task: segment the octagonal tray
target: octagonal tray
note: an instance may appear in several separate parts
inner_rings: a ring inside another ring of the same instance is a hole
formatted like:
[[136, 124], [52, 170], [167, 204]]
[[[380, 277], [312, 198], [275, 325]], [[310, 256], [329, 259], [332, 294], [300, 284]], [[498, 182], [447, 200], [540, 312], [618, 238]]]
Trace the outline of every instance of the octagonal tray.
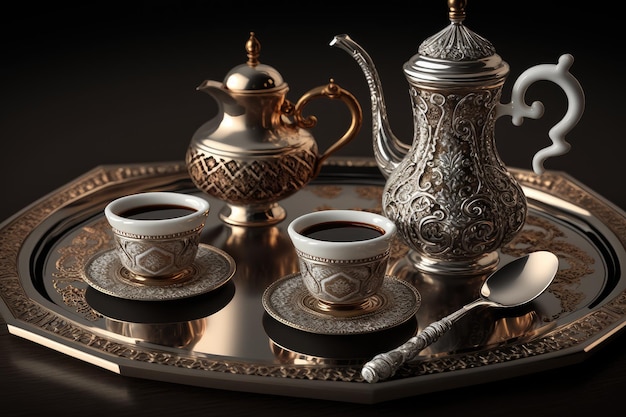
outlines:
[[622, 272], [625, 258], [626, 213], [564, 173], [549, 171], [539, 177], [528, 171], [511, 169], [527, 195], [530, 211], [523, 231], [500, 251], [501, 265], [532, 250], [552, 250], [560, 259], [559, 273], [547, 291], [529, 306], [511, 310], [485, 309], [466, 315], [453, 329], [399, 370], [391, 380], [370, 384], [360, 377], [361, 366], [375, 354], [398, 346], [424, 327], [475, 298], [484, 276], [474, 277], [424, 275], [406, 268], [406, 246], [395, 241], [390, 268], [397, 272], [395, 277], [415, 285], [421, 296], [421, 306], [414, 318], [390, 329], [366, 334], [338, 335], [308, 333], [276, 321], [264, 311], [261, 298], [265, 289], [276, 280], [297, 272], [297, 257], [285, 230], [291, 218], [314, 210], [337, 208], [379, 211], [384, 180], [371, 159], [330, 159], [317, 179], [293, 196], [281, 202], [289, 217], [277, 225], [251, 228], [224, 225], [217, 215], [223, 203], [205, 195], [212, 207], [201, 241], [229, 253], [236, 262], [236, 273], [228, 283], [211, 292], [182, 300], [142, 301], [124, 299], [98, 292], [82, 279], [83, 268], [92, 256], [113, 246], [103, 213], [104, 206], [115, 197], [142, 191], [175, 191], [202, 195], [190, 182], [183, 162], [99, 166], [20, 211], [0, 225], [0, 310], [10, 333], [119, 374], [213, 388], [364, 403], [373, 403], [496, 380], [580, 362], [624, 327], [626, 315], [626, 281]]

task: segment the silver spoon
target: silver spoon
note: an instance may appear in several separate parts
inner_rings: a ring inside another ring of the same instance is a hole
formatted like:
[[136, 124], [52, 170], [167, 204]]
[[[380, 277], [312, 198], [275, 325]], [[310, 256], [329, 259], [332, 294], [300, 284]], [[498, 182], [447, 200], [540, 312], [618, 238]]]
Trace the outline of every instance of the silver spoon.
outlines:
[[372, 383], [391, 377], [401, 365], [412, 359], [422, 350], [439, 339], [446, 332], [451, 328], [454, 323], [475, 307], [481, 306], [500, 307], [516, 307], [527, 303], [533, 300], [543, 293], [552, 282], [558, 270], [558, 257], [552, 253], [547, 251], [536, 251], [516, 259], [500, 268], [489, 276], [482, 285], [480, 292], [480, 298], [464, 306], [455, 312], [429, 325], [417, 335], [410, 339], [402, 345], [388, 352], [377, 355], [363, 366], [361, 374], [366, 381]]

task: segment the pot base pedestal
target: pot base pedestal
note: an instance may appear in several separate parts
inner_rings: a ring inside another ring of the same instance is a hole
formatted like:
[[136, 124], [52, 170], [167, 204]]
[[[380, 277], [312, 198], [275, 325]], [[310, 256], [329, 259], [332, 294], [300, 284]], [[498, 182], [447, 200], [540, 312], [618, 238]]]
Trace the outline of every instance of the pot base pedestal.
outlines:
[[391, 268], [390, 274], [398, 276], [404, 276], [413, 272], [417, 273], [421, 272], [429, 274], [445, 275], [464, 276], [471, 277], [473, 276], [487, 274], [495, 270], [499, 263], [499, 255], [497, 251], [490, 252], [475, 259], [464, 261], [449, 261], [433, 259], [420, 254], [415, 251], [410, 250], [404, 257], [396, 262]]
[[286, 210], [277, 203], [271, 203], [267, 204], [257, 204], [243, 205], [227, 204], [219, 211], [219, 216], [222, 221], [228, 224], [238, 226], [262, 226], [273, 225], [278, 223], [285, 219], [286, 215]]

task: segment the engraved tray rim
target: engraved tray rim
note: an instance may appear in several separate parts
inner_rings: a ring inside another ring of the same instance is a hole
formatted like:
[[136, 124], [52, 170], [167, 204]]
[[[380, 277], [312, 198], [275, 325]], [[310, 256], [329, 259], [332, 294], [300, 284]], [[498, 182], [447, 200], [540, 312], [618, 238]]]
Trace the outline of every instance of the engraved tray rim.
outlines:
[[[187, 352], [173, 353], [168, 363], [157, 363], [129, 358], [115, 348], [133, 342], [92, 332], [88, 326], [42, 304], [29, 295], [24, 284], [32, 279], [29, 273], [36, 253], [24, 254], [22, 250], [24, 243], [36, 228], [63, 229], [63, 224], [47, 225], [53, 213], [64, 207], [80, 205], [82, 199], [97, 199], [103, 190], [114, 193], [139, 191], [157, 181], [173, 184], [188, 179], [185, 164], [180, 161], [97, 166], [64, 186], [34, 202], [0, 224], [0, 252], [4, 253], [0, 265], [0, 311], [10, 333], [118, 374], [221, 389], [362, 403], [374, 403], [527, 374], [583, 361], [601, 345], [626, 326], [626, 290], [615, 290], [607, 294], [585, 313], [570, 320], [564, 325], [533, 340], [519, 343], [520, 348], [535, 344], [530, 350], [534, 353], [503, 361], [499, 358], [481, 366], [436, 373], [424, 373], [372, 384], [356, 380], [361, 367], [318, 365], [328, 378], [311, 379], [294, 377], [299, 365], [275, 365], [284, 368], [283, 378], [262, 368], [267, 364], [253, 364], [243, 372], [229, 368], [219, 357], [205, 358], [215, 365], [211, 370], [187, 368], [181, 364], [190, 358]], [[617, 265], [626, 262], [626, 212], [563, 172], [547, 171], [540, 177], [527, 170], [509, 168], [531, 199], [553, 195], [568, 201], [573, 210], [584, 209], [604, 232], [602, 236]], [[327, 161], [322, 171], [338, 169], [338, 178], [359, 182], [361, 168], [377, 173], [365, 175], [367, 182], [380, 175], [372, 158], [331, 158]], [[626, 280], [617, 266], [619, 286]], [[46, 249], [36, 246], [34, 250], [40, 252]], [[463, 352], [449, 357], [464, 357]]]

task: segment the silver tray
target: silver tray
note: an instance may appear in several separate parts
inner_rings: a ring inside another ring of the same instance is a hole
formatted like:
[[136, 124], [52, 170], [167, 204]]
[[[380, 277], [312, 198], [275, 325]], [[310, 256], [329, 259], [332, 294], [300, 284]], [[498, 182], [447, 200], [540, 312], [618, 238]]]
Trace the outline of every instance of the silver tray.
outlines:
[[[362, 381], [360, 367], [374, 354], [398, 346], [423, 327], [453, 311], [476, 296], [482, 278], [428, 276], [412, 273], [395, 277], [411, 281], [421, 294], [421, 306], [414, 320], [378, 333], [350, 335], [310, 334], [275, 321], [262, 309], [262, 293], [271, 283], [297, 271], [297, 258], [285, 230], [290, 220], [303, 213], [326, 208], [346, 208], [378, 211], [384, 181], [371, 159], [335, 159], [326, 164], [317, 179], [283, 203], [289, 218], [275, 226], [253, 228], [233, 227], [222, 224], [217, 215], [223, 203], [210, 198], [211, 212], [201, 240], [230, 254], [238, 264], [235, 275], [227, 284], [212, 292], [187, 299], [155, 302], [128, 300], [97, 292], [80, 278], [87, 259], [112, 245], [102, 212], [106, 203], [119, 196], [141, 191], [164, 190], [200, 194], [190, 182], [183, 162], [99, 166], [17, 213], [0, 225], [0, 310], [10, 333], [118, 374], [212, 388], [363, 403], [373, 403], [512, 377], [582, 361], [624, 327], [626, 316], [626, 279], [622, 276], [626, 237], [626, 213], [564, 173], [550, 171], [539, 177], [528, 171], [511, 169], [529, 198], [529, 217], [522, 233], [500, 252], [502, 264], [531, 250], [548, 249], [560, 256], [560, 270], [549, 290], [529, 306], [504, 312], [489, 308], [471, 313], [458, 322], [451, 331], [405, 366], [390, 380], [372, 384]], [[396, 241], [392, 266], [401, 272], [406, 248]]]

